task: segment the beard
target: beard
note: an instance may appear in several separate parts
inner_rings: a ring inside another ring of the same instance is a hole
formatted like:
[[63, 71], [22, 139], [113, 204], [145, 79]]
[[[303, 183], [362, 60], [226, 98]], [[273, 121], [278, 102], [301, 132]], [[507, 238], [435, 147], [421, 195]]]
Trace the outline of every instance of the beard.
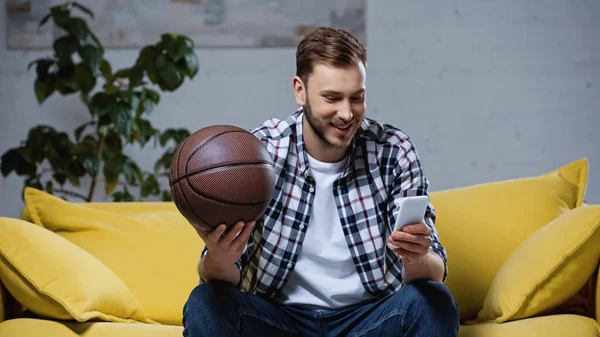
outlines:
[[[336, 142], [332, 139], [327, 137], [327, 133], [328, 129], [332, 128], [331, 124], [336, 125], [348, 124], [338, 121], [328, 121], [324, 120], [314, 115], [311, 108], [310, 102], [307, 97], [306, 103], [303, 107], [305, 117], [308, 124], [312, 129], [315, 135], [326, 145], [333, 148], [343, 148], [348, 145], [344, 138], [335, 137]], [[356, 124], [357, 120], [353, 119], [351, 123]], [[352, 124], [351, 128], [355, 128], [357, 126]]]

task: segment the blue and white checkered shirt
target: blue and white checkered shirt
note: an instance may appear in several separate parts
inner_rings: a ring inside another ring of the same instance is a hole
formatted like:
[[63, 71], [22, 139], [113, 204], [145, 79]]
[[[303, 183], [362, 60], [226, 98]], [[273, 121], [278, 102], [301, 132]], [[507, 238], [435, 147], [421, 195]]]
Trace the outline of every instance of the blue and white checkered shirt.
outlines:
[[[396, 199], [408, 196], [427, 195], [429, 182], [424, 174], [415, 146], [403, 132], [389, 125], [378, 123], [365, 117], [352, 142], [346, 167], [334, 185], [334, 196], [341, 222], [356, 269], [366, 290], [376, 296], [383, 296], [404, 287], [402, 274], [403, 264], [397, 255], [388, 248], [386, 244], [394, 225], [398, 210]], [[284, 120], [271, 119], [251, 131], [257, 137], [265, 144], [272, 157], [276, 176], [276, 188], [269, 206], [261, 220], [256, 223], [246, 248], [237, 265], [242, 275], [240, 285], [241, 290], [273, 298], [278, 296], [294, 269], [311, 215], [316, 181], [311, 177], [305, 145], [302, 135], [302, 108], [298, 110]], [[447, 277], [447, 254], [440, 242], [435, 227], [435, 210], [430, 202], [426, 211], [425, 222], [431, 229], [432, 246], [429, 250], [438, 254], [444, 262], [444, 282]]]

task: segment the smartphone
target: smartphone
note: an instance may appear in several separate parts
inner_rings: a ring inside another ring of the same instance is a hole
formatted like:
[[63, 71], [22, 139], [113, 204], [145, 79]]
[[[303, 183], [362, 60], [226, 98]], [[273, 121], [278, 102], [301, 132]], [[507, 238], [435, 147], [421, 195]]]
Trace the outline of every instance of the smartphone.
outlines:
[[412, 196], [408, 197], [402, 198], [399, 207], [400, 209], [397, 216], [394, 228], [394, 231], [399, 231], [405, 226], [411, 224], [416, 224], [424, 222], [424, 218], [428, 203], [429, 199], [428, 196]]

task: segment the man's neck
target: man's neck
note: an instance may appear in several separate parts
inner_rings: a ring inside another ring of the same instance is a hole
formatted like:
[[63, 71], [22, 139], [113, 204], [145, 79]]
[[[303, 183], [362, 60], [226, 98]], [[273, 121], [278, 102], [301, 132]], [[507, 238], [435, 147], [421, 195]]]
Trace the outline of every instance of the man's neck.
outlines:
[[329, 144], [320, 138], [308, 124], [305, 119], [303, 122], [303, 129], [304, 139], [306, 150], [310, 155], [310, 156], [319, 161], [324, 162], [339, 162], [346, 156], [348, 148], [346, 147], [342, 148], [334, 147]]

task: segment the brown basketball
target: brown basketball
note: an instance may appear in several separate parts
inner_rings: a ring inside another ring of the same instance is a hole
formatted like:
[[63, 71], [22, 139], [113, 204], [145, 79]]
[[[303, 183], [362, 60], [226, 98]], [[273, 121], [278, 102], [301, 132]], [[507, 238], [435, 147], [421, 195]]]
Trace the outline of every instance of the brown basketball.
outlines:
[[225, 125], [216, 125], [199, 129], [179, 144], [171, 163], [169, 182], [173, 201], [183, 216], [193, 225], [206, 230], [211, 230], [221, 224], [225, 224], [229, 227], [240, 221], [248, 222], [259, 219], [265, 211], [271, 199], [275, 184], [275, 180], [271, 156], [262, 142], [249, 131], [235, 126]]

